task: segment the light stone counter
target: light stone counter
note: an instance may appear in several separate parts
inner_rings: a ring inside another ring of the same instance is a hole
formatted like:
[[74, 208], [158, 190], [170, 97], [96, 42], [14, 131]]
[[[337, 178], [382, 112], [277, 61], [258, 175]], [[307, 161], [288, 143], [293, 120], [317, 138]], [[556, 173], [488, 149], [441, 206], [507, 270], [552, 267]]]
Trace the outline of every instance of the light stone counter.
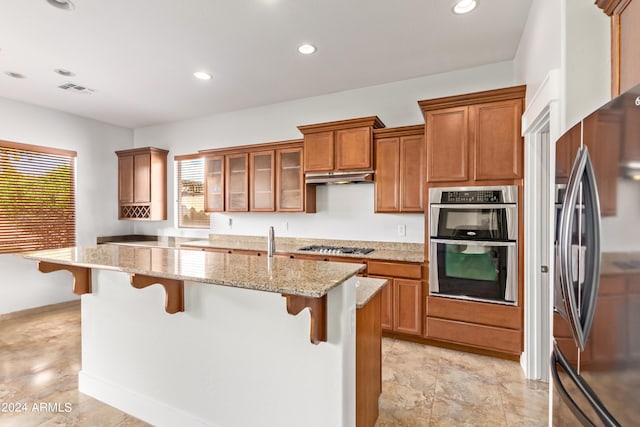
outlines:
[[356, 277], [356, 307], [361, 308], [365, 306], [377, 293], [381, 291], [388, 282], [389, 281], [385, 279], [364, 277]]
[[[327, 255], [315, 252], [299, 251], [300, 247], [312, 245], [323, 245], [353, 247], [365, 247], [375, 249], [370, 254], [362, 255], [341, 254], [336, 256], [378, 260], [411, 262], [424, 263], [424, 245], [417, 243], [341, 240], [315, 239], [307, 239], [276, 236], [276, 253], [319, 255]], [[267, 237], [257, 236], [244, 236], [211, 234], [208, 240], [198, 240], [181, 243], [185, 246], [208, 248], [217, 248], [260, 251], [266, 251], [267, 245]]]
[[636, 252], [607, 252], [602, 254], [602, 259], [601, 274], [613, 275], [622, 274], [640, 274], [640, 253]]
[[154, 247], [103, 244], [95, 247], [77, 247], [31, 252], [22, 255], [26, 258], [60, 264], [125, 272], [181, 280], [271, 292], [312, 297], [320, 297], [325, 295], [333, 288], [341, 284], [365, 267], [361, 264], [322, 262], [307, 260], [296, 260], [283, 257], [267, 257]]

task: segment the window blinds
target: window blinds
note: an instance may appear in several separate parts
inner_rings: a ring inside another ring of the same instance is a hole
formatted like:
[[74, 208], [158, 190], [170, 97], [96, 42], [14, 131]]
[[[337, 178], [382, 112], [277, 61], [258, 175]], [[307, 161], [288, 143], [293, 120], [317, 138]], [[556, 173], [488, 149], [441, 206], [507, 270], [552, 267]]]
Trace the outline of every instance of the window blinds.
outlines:
[[75, 246], [75, 152], [4, 141], [0, 141], [0, 253], [10, 253]]
[[209, 214], [204, 211], [204, 162], [202, 158], [197, 155], [175, 156], [177, 176], [177, 201], [178, 227], [185, 228], [210, 228]]

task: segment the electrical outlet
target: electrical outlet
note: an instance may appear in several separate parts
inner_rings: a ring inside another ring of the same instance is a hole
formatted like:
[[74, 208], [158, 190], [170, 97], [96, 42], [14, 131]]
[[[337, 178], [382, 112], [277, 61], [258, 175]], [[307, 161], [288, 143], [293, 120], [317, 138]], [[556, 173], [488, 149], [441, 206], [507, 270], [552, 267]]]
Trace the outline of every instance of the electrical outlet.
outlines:
[[397, 228], [397, 232], [400, 237], [406, 236], [406, 225], [402, 224], [399, 224]]
[[228, 218], [228, 228], [231, 229], [232, 227], [233, 222], [232, 218]]
[[288, 223], [289, 222], [285, 221], [283, 222], [282, 223], [282, 230], [284, 231], [288, 231]]

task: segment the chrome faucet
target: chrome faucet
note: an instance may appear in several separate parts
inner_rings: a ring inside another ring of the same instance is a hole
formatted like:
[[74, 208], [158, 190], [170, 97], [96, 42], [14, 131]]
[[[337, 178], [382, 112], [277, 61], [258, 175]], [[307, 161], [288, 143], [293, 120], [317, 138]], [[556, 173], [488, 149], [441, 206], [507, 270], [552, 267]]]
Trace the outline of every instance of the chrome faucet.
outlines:
[[273, 257], [275, 250], [275, 246], [274, 227], [270, 225], [268, 232], [268, 257]]

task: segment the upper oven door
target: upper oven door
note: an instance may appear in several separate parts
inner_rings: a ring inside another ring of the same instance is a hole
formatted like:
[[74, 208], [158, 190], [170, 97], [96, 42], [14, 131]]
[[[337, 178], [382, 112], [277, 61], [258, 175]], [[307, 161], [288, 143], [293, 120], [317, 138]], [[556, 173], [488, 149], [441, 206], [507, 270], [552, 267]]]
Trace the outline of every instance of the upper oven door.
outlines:
[[431, 214], [430, 221], [430, 236], [436, 238], [493, 241], [515, 241], [517, 237], [517, 206], [513, 204], [471, 204], [467, 205], [461, 204], [454, 205], [446, 204], [431, 204], [430, 209]]

